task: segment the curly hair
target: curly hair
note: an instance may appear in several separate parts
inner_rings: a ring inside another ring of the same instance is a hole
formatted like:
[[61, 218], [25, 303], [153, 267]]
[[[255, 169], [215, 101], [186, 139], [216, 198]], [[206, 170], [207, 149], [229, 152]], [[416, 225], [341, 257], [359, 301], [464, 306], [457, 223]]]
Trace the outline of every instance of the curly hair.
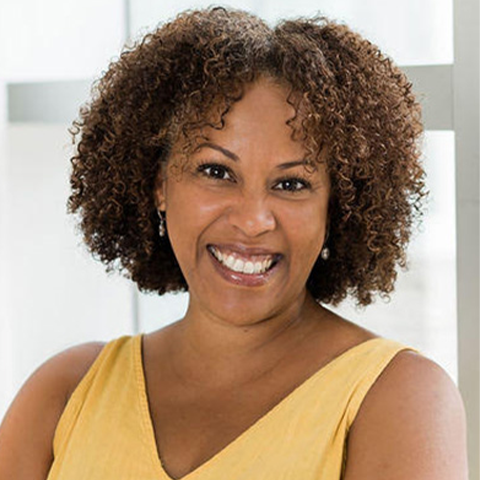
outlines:
[[93, 86], [90, 101], [83, 106], [70, 131], [76, 146], [72, 159], [71, 194], [68, 200], [68, 212], [79, 214], [79, 226], [89, 250], [107, 265], [107, 271], [119, 270], [138, 284], [139, 290], [159, 292], [188, 291], [188, 286], [177, 262], [167, 236], [161, 239], [157, 235], [158, 223], [154, 194], [159, 169], [168, 159], [174, 141], [182, 133], [186, 138], [203, 126], [212, 124], [205, 112], [220, 101], [223, 109], [217, 128], [221, 128], [232, 104], [242, 98], [243, 88], [265, 75], [289, 86], [289, 100], [301, 122], [288, 121], [294, 133], [300, 134], [310, 157], [318, 161], [324, 145], [329, 148], [325, 160], [332, 185], [329, 203], [329, 261], [316, 261], [306, 285], [316, 301], [336, 305], [349, 295], [355, 296], [357, 306], [369, 305], [375, 292], [388, 299], [397, 277], [396, 264], [407, 269], [406, 248], [411, 236], [413, 221], [421, 217], [422, 200], [429, 192], [425, 190], [425, 173], [420, 162], [420, 142], [423, 130], [420, 107], [412, 92], [412, 85], [399, 68], [374, 45], [344, 25], [321, 16], [283, 20], [273, 28], [251, 13], [222, 7], [183, 12], [125, 49]]

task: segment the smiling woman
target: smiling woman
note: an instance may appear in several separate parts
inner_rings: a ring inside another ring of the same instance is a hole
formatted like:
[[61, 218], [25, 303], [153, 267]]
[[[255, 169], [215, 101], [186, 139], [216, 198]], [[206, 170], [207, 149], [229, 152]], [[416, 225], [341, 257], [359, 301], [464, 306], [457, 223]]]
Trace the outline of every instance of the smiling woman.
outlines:
[[419, 108], [407, 79], [376, 47], [346, 27], [322, 18], [283, 21], [272, 29], [250, 13], [222, 8], [186, 12], [154, 31], [110, 65], [74, 125], [73, 137], [80, 135], [72, 165], [70, 211], [78, 214], [87, 246], [111, 268], [119, 268], [147, 292], [190, 291], [188, 309], [183, 319], [154, 332], [77, 346], [45, 362], [23, 386], [0, 428], [0, 478], [61, 480], [99, 479], [270, 480], [444, 480], [467, 479], [464, 408], [457, 386], [439, 366], [410, 347], [367, 330], [326, 309], [352, 294], [360, 305], [369, 305], [376, 291], [386, 296], [394, 290], [397, 264], [404, 266], [413, 221], [421, 216], [421, 205], [426, 193], [418, 143], [422, 130]]

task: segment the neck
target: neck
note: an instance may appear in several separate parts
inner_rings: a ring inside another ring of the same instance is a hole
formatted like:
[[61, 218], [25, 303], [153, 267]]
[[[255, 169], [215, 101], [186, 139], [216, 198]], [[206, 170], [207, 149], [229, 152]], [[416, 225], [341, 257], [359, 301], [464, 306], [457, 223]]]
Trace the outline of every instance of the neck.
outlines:
[[271, 369], [296, 348], [300, 347], [307, 336], [318, 328], [319, 319], [324, 315], [324, 309], [314, 301], [310, 294], [306, 292], [298, 300], [282, 311], [268, 318], [256, 318], [242, 319], [241, 323], [234, 324], [201, 309], [191, 302], [183, 320], [178, 323], [169, 357], [176, 375], [189, 384], [207, 385], [214, 386], [238, 385], [255, 379]]

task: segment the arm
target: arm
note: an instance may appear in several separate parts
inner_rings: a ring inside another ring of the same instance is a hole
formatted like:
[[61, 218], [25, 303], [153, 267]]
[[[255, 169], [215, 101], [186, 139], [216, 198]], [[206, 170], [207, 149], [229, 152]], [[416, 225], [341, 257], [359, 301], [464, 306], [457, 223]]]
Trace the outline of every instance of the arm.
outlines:
[[56, 426], [70, 395], [91, 366], [104, 344], [95, 342], [81, 345], [69, 349], [51, 358], [38, 368], [23, 385], [6, 414], [0, 428], [0, 479], [31, 480], [46, 480], [53, 460], [52, 445]]
[[374, 384], [364, 400], [350, 431], [347, 442], [347, 460], [344, 480], [468, 480], [466, 436], [466, 417], [463, 402], [457, 387], [446, 372], [435, 362], [413, 352], [403, 351], [397, 354]]

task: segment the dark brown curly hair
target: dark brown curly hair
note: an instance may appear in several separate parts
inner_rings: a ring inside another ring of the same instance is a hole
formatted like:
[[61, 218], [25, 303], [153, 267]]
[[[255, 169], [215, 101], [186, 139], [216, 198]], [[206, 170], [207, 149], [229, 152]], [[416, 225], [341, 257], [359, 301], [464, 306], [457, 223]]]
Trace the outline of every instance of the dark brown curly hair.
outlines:
[[[425, 173], [419, 161], [422, 128], [420, 107], [412, 92], [412, 85], [398, 67], [376, 47], [346, 26], [321, 17], [284, 20], [272, 28], [251, 13], [222, 7], [213, 7], [180, 14], [123, 51], [93, 87], [91, 100], [83, 106], [70, 131], [76, 146], [72, 159], [71, 194], [68, 200], [68, 211], [79, 215], [85, 242], [96, 257], [107, 264], [107, 270], [119, 269], [135, 282], [141, 291], [187, 291], [188, 287], [167, 237], [159, 238], [157, 213], [154, 194], [159, 167], [168, 160], [173, 143], [182, 133], [186, 138], [206, 124], [220, 129], [232, 104], [241, 98], [244, 86], [262, 77], [270, 77], [290, 87], [289, 101], [302, 121], [289, 123], [294, 134], [300, 134], [310, 157], [318, 162], [324, 145], [328, 148], [326, 162], [332, 185], [329, 207], [329, 235], [327, 241], [331, 254], [328, 261], [317, 260], [308, 279], [307, 288], [318, 302], [336, 305], [350, 294], [356, 297], [358, 307], [372, 303], [372, 294], [378, 292], [387, 299], [397, 278], [396, 263], [407, 269], [406, 248], [411, 236], [413, 220], [421, 217], [422, 200], [429, 192], [425, 190]], [[223, 107], [219, 123], [213, 125], [205, 113], [220, 102]]]

